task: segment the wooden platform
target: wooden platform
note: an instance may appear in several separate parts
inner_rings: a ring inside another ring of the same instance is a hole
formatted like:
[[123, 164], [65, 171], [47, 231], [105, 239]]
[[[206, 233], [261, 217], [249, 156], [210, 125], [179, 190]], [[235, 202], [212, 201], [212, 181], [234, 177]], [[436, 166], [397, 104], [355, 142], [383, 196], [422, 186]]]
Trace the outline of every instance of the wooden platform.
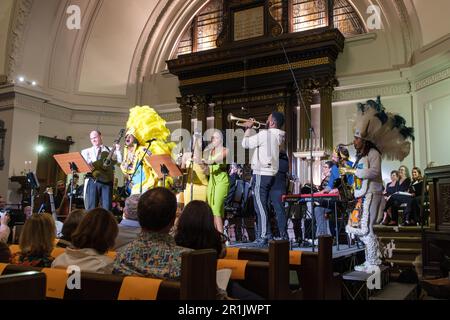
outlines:
[[393, 282], [387, 285], [384, 289], [379, 292], [375, 293], [369, 300], [417, 300], [417, 284], [409, 284]]

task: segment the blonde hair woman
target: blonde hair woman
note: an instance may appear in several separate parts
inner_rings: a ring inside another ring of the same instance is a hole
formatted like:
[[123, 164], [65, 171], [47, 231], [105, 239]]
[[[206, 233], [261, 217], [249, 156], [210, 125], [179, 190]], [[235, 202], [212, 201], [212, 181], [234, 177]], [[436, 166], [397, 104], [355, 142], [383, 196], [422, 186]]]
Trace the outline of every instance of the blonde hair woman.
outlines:
[[11, 258], [11, 263], [19, 265], [34, 267], [50, 267], [53, 260], [51, 253], [54, 247], [55, 241], [55, 233], [56, 229], [54, 221], [51, 215], [46, 213], [42, 214], [37, 214], [35, 213], [26, 221], [21, 234], [19, 243], [20, 251], [14, 254]]

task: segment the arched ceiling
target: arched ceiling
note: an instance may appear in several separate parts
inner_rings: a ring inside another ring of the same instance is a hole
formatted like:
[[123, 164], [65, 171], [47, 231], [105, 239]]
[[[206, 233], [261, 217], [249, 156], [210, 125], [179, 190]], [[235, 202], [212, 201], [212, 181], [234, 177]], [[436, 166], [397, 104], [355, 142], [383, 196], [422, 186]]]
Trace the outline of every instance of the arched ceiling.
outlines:
[[[165, 68], [165, 61], [174, 55], [179, 39], [192, 18], [205, 4], [206, 0], [17, 0], [14, 16], [17, 22], [10, 25], [16, 28], [21, 18], [26, 27], [17, 35], [10, 29], [9, 36], [10, 49], [20, 47], [5, 65], [12, 65], [13, 78], [21, 75], [38, 82], [38, 87], [29, 88], [37, 95], [42, 95], [56, 103], [75, 109], [122, 111], [137, 103], [148, 102], [163, 108], [174, 102], [177, 91], [177, 80], [161, 73]], [[407, 64], [414, 51], [435, 41], [449, 36], [450, 22], [446, 15], [450, 10], [450, 0], [433, 0], [433, 6], [422, 0], [350, 0], [362, 18], [367, 17], [366, 9], [369, 4], [378, 4], [383, 9], [383, 27], [391, 29], [386, 35], [386, 42], [392, 53], [386, 60], [392, 65]], [[81, 6], [82, 22], [80, 30], [69, 30], [66, 26], [67, 15], [66, 8], [73, 4]], [[29, 7], [29, 12], [20, 12], [21, 4], [25, 10]]]

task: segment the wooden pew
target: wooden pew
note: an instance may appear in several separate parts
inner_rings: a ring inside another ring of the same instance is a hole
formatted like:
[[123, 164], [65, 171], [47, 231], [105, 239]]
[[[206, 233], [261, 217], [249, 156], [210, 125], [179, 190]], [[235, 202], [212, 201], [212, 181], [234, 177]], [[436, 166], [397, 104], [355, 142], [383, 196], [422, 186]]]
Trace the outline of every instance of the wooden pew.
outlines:
[[[319, 245], [318, 252], [306, 252], [290, 251], [290, 253], [273, 251], [277, 258], [273, 258], [288, 264], [287, 269], [296, 271], [299, 279], [303, 299], [312, 300], [324, 300], [328, 299], [341, 300], [341, 276], [333, 274], [332, 265], [332, 237], [328, 236], [319, 238]], [[258, 261], [269, 261], [270, 257], [270, 250], [262, 249], [241, 248], [236, 251], [233, 247], [232, 254], [226, 256], [243, 260]], [[285, 277], [289, 278], [289, 272], [286, 272], [286, 266], [277, 266], [279, 271], [274, 271], [274, 277]], [[279, 285], [284, 285], [285, 281], [284, 278], [279, 278]], [[286, 288], [280, 289], [278, 291], [285, 292]]]
[[299, 292], [290, 290], [289, 285], [289, 241], [271, 241], [269, 245], [269, 250], [259, 250], [264, 251], [265, 259], [244, 259], [240, 257], [236, 260], [229, 256], [225, 259], [218, 260], [218, 268], [231, 268], [233, 271], [231, 279], [238, 281], [241, 285], [266, 299], [272, 300], [297, 299], [302, 298]]
[[29, 271], [13, 274], [0, 276], [0, 300], [44, 300], [46, 291], [46, 278], [44, 273], [35, 271]]
[[[67, 274], [65, 269], [57, 269], [33, 268], [9, 264], [3, 267], [3, 275], [15, 274], [27, 271], [41, 271], [47, 273], [47, 291], [46, 298], [51, 299], [80, 300], [105, 300], [130, 299], [136, 300], [145, 299], [140, 295], [129, 291], [142, 291], [141, 284], [155, 285], [156, 294], [153, 292], [155, 300], [196, 300], [200, 299], [205, 300], [211, 300], [216, 298], [216, 268], [217, 262], [215, 250], [198, 250], [182, 254], [182, 264], [181, 277], [180, 281], [155, 279], [139, 277], [130, 277], [119, 275], [110, 275], [81, 272], [81, 281], [80, 289], [71, 289], [66, 286]], [[131, 283], [131, 287], [124, 288], [125, 283]], [[145, 293], [148, 300], [148, 293]]]

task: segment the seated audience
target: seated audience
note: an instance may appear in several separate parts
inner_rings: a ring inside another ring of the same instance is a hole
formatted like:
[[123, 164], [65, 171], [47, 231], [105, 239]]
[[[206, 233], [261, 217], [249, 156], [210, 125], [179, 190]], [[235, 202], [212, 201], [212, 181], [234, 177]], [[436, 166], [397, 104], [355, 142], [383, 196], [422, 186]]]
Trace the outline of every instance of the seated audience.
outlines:
[[118, 226], [119, 230], [117, 237], [115, 241], [115, 250], [118, 250], [127, 244], [131, 242], [137, 238], [141, 232], [141, 228], [138, 219], [137, 212], [137, 208], [140, 196], [139, 194], [133, 194], [127, 198], [125, 202], [125, 206], [123, 212], [123, 217], [121, 221]]
[[11, 252], [8, 245], [6, 243], [2, 242], [0, 242], [0, 263], [6, 263], [6, 264], [10, 262], [11, 254]]
[[404, 217], [402, 225], [405, 226], [415, 226], [418, 219], [420, 215], [420, 204], [422, 200], [423, 179], [421, 171], [417, 166], [412, 169], [412, 181], [409, 190], [411, 197], [407, 198], [406, 207], [404, 211]]
[[[387, 184], [383, 193], [386, 203], [392, 195], [396, 192], [397, 188], [397, 184], [399, 176], [399, 172], [397, 170], [393, 170], [390, 175], [391, 177], [391, 181]], [[389, 207], [388, 210], [384, 209], [384, 214], [383, 221], [380, 223], [387, 226], [391, 217], [391, 212]]]
[[[225, 239], [217, 230], [214, 225], [214, 221], [211, 208], [206, 202], [194, 200], [185, 207], [178, 221], [175, 237], [175, 241], [177, 245], [195, 250], [206, 249], [213, 249], [217, 251], [217, 259], [224, 258], [225, 254], [224, 245]], [[262, 298], [252, 292], [242, 287], [234, 281], [230, 281], [226, 293], [218, 289], [218, 298], [225, 298], [227, 296], [239, 299], [256, 300]]]
[[391, 214], [391, 220], [387, 225], [394, 226], [398, 225], [398, 211], [403, 203], [407, 201], [408, 196], [400, 193], [408, 192], [411, 184], [411, 180], [409, 177], [409, 169], [403, 165], [398, 168], [398, 180], [396, 186], [395, 191], [390, 197], [385, 206], [385, 211], [390, 210]]
[[84, 210], [80, 209], [76, 209], [69, 213], [68, 217], [66, 218], [62, 228], [61, 235], [56, 245], [58, 247], [62, 247], [64, 248], [72, 246], [72, 236], [86, 214]]
[[192, 250], [185, 248], [176, 245], [174, 239], [168, 234], [173, 225], [176, 216], [177, 204], [176, 197], [169, 189], [159, 187], [147, 191], [142, 195], [139, 201], [137, 210], [138, 218], [142, 231], [138, 238], [128, 244], [118, 251], [114, 264], [114, 268], [113, 273], [118, 274], [144, 276], [163, 279], [179, 279], [181, 271], [181, 254]]
[[53, 261], [53, 257], [51, 257], [51, 253], [54, 247], [55, 239], [55, 231], [56, 229], [54, 221], [50, 214], [33, 214], [25, 223], [21, 233], [19, 243], [20, 251], [11, 256], [11, 263], [19, 265], [34, 267], [50, 267]]
[[7, 214], [5, 210], [6, 204], [5, 200], [4, 200], [3, 196], [0, 195], [0, 242], [7, 243], [10, 233], [10, 229], [8, 225], [10, 219], [9, 214]]
[[52, 267], [57, 268], [66, 268], [71, 265], [77, 265], [83, 272], [108, 273], [112, 273], [113, 259], [105, 255], [109, 249], [113, 248], [115, 239], [117, 235], [118, 231], [117, 223], [112, 213], [102, 208], [97, 208], [87, 212], [71, 238], [73, 247], [67, 247], [65, 252], [57, 257], [53, 262]]
[[31, 206], [26, 206], [23, 210], [25, 217], [26, 220], [28, 220], [31, 216], [33, 212], [32, 213], [32, 209]]
[[0, 243], [7, 243], [10, 233], [10, 229], [8, 225], [10, 218], [9, 214], [5, 212], [0, 212], [1, 217], [0, 220]]

